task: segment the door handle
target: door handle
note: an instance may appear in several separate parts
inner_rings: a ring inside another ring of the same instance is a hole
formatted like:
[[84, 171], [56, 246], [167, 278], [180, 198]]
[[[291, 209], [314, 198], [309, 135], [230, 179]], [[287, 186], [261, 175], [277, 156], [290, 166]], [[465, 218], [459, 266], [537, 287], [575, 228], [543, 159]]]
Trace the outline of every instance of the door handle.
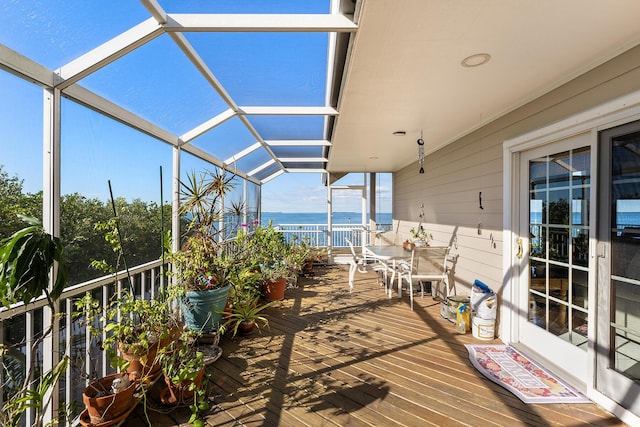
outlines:
[[522, 238], [519, 237], [515, 239], [515, 242], [517, 246], [517, 251], [515, 256], [519, 259], [522, 259], [523, 257], [523, 251]]

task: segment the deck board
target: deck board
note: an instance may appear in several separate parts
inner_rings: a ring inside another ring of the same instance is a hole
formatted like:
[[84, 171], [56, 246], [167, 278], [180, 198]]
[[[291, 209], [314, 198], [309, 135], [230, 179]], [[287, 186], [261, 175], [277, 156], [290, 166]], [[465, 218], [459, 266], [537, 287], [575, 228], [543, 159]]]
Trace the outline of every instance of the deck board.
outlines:
[[[464, 344], [481, 342], [469, 334], [457, 334], [453, 324], [440, 316], [440, 304], [429, 296], [414, 298], [414, 312], [409, 309], [409, 296], [388, 298], [374, 274], [356, 274], [354, 293], [348, 293], [347, 266], [315, 267], [313, 276], [300, 278], [297, 288], [287, 290], [285, 300], [269, 309], [270, 329], [244, 337], [222, 337], [223, 356], [209, 367], [211, 378], [209, 392], [212, 403], [206, 422], [208, 426], [554, 426], [623, 426], [622, 422], [594, 404], [526, 405], [511, 393], [482, 376], [471, 364]], [[165, 414], [151, 413], [154, 426], [184, 426], [190, 414], [182, 408]], [[139, 407], [123, 427], [146, 426]]]

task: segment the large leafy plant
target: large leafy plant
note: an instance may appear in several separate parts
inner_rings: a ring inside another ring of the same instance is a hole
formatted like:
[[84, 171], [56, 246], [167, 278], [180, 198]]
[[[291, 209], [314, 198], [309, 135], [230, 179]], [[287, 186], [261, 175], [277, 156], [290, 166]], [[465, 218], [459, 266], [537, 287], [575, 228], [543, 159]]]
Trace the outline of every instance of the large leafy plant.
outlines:
[[[65, 286], [68, 276], [64, 254], [64, 250], [59, 238], [52, 236], [44, 231], [41, 224], [37, 219], [19, 215], [29, 226], [20, 230], [0, 243], [0, 303], [6, 307], [18, 302], [26, 304], [44, 294], [49, 300], [54, 301], [59, 297]], [[49, 275], [54, 262], [58, 263], [57, 270], [53, 287], [49, 290]]]
[[185, 180], [180, 180], [180, 200], [181, 204], [180, 213], [188, 221], [182, 239], [181, 249], [171, 254], [170, 259], [176, 270], [177, 282], [187, 290], [200, 291], [224, 286], [233, 263], [232, 253], [228, 248], [229, 242], [225, 240], [225, 234], [220, 225], [224, 211], [223, 204], [224, 196], [232, 192], [234, 175], [225, 171], [206, 171], [199, 174], [193, 171], [187, 175]]
[[[48, 328], [36, 337], [28, 350], [35, 354], [43, 341], [52, 332], [56, 316], [56, 302], [64, 289], [68, 278], [64, 248], [59, 239], [45, 232], [38, 219], [19, 215], [20, 219], [29, 225], [0, 242], [0, 303], [7, 308], [16, 303], [28, 304], [34, 300], [43, 296], [46, 300], [51, 316]], [[35, 413], [35, 425], [42, 425], [44, 410], [51, 401], [49, 390], [55, 386], [68, 367], [68, 357], [64, 356], [52, 370], [34, 380], [35, 364], [36, 357], [26, 369], [20, 386], [13, 388], [19, 382], [16, 377], [11, 375], [12, 370], [7, 368], [4, 356], [2, 369], [9, 377], [2, 388], [9, 391], [9, 397], [3, 404], [0, 414], [0, 425], [13, 427], [21, 424], [23, 413], [32, 408]], [[0, 357], [10, 354], [12, 349], [4, 345], [0, 345]], [[58, 422], [53, 419], [52, 424]]]

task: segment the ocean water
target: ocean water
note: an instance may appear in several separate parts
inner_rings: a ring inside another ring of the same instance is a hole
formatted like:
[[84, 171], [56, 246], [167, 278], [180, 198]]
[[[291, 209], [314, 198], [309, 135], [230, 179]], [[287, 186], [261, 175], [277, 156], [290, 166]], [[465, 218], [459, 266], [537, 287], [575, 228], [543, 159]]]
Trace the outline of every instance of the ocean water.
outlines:
[[[260, 223], [265, 225], [271, 220], [274, 225], [291, 224], [327, 224], [328, 220], [327, 213], [296, 213], [274, 212], [263, 212]], [[357, 212], [334, 212], [332, 220], [334, 224], [361, 224], [362, 220], [361, 213]], [[392, 221], [392, 213], [377, 213], [377, 222], [381, 224], [390, 224]], [[370, 217], [367, 214], [367, 223]]]
[[[314, 246], [328, 246], [327, 219], [327, 213], [295, 213], [273, 212], [263, 212], [260, 223], [265, 226], [270, 221], [284, 232], [285, 241], [305, 241]], [[362, 215], [357, 212], [334, 212], [332, 222], [335, 227], [331, 235], [333, 247], [348, 247], [347, 238], [355, 245], [359, 245], [363, 234], [358, 230], [362, 222]], [[378, 213], [377, 218], [378, 226], [386, 229], [390, 228], [392, 220], [392, 213]], [[353, 224], [355, 228], [350, 228], [348, 224]]]

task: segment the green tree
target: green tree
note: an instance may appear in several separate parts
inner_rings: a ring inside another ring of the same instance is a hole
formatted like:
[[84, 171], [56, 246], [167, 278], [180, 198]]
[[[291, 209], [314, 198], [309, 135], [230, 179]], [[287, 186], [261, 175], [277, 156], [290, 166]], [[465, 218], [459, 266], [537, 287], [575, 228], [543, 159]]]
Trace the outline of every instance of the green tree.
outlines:
[[109, 262], [115, 262], [115, 257], [110, 247], [104, 238], [104, 233], [95, 229], [95, 223], [107, 221], [112, 215], [110, 208], [103, 202], [95, 198], [89, 199], [77, 193], [61, 196], [61, 239], [65, 245], [70, 273], [69, 284], [75, 284], [101, 276], [103, 273], [90, 269], [91, 259], [103, 259]]
[[0, 239], [8, 237], [25, 226], [25, 223], [19, 219], [17, 214], [23, 214], [42, 219], [42, 192], [34, 194], [23, 194], [23, 181], [17, 176], [10, 177], [8, 173], [4, 170], [4, 166], [0, 164]]

